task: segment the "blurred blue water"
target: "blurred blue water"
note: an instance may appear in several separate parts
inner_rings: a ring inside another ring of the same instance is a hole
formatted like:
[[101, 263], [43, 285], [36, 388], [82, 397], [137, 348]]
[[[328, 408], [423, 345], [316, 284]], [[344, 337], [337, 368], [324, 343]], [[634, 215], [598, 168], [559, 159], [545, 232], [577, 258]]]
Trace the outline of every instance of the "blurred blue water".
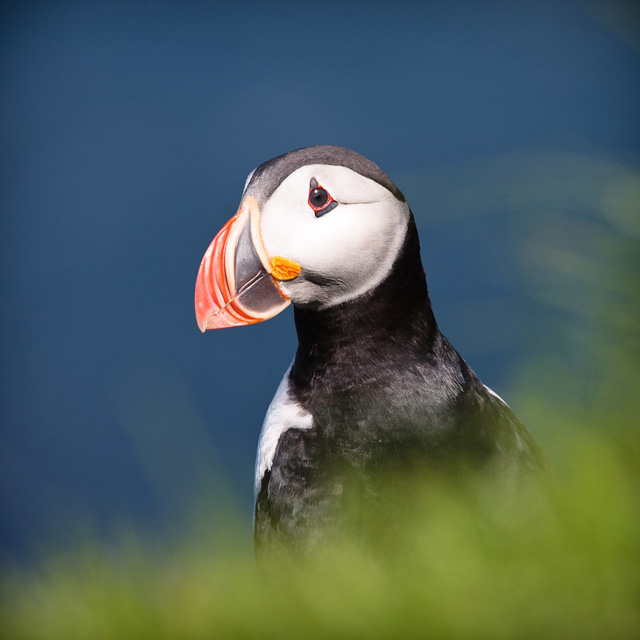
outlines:
[[[179, 520], [182, 508], [210, 483], [226, 477], [250, 517], [254, 449], [264, 411], [296, 347], [290, 311], [260, 326], [199, 335], [193, 315], [193, 286], [198, 263], [212, 236], [235, 210], [246, 175], [260, 162], [296, 147], [327, 142], [351, 147], [376, 161], [406, 191], [418, 219], [437, 317], [455, 317], [470, 293], [506, 304], [515, 291], [527, 305], [526, 285], [507, 249], [514, 233], [497, 214], [470, 227], [459, 220], [432, 225], [414, 176], [506, 154], [562, 150], [637, 159], [639, 149], [639, 50], [610, 28], [625, 18], [628, 4], [560, 0], [534, 3], [458, 2], [208, 2], [5, 2], [0, 19], [0, 71], [2, 330], [0, 470], [3, 518], [0, 547], [13, 555], [73, 532], [79, 523], [90, 523], [102, 530], [130, 521], [153, 528]], [[499, 389], [523, 352], [518, 340], [534, 340], [548, 328], [535, 325], [500, 346], [500, 337], [474, 326], [468, 339], [454, 335], [454, 342], [486, 381]], [[497, 348], [482, 348], [485, 338]]]

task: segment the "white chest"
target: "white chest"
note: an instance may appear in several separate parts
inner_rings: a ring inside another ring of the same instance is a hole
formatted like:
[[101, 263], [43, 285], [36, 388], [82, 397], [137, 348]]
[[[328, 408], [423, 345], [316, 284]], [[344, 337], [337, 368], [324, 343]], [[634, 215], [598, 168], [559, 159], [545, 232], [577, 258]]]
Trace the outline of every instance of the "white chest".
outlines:
[[255, 469], [254, 498], [256, 499], [264, 473], [271, 468], [279, 439], [284, 432], [291, 428], [302, 429], [310, 429], [313, 425], [313, 416], [301, 407], [289, 393], [289, 368], [285, 374], [267, 411], [263, 424], [259, 440], [256, 458]]

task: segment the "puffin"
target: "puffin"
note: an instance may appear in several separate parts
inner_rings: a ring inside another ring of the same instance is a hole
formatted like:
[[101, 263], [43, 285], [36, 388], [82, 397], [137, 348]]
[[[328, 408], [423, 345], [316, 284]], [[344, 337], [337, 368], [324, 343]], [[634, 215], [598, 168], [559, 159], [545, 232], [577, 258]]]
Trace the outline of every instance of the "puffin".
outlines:
[[268, 320], [292, 304], [298, 347], [266, 413], [258, 443], [255, 467], [254, 540], [258, 556], [278, 548], [304, 553], [355, 524], [371, 522], [355, 513], [364, 503], [380, 522], [394, 519], [384, 501], [386, 483], [404, 476], [432, 478], [444, 468], [456, 474], [489, 474], [509, 486], [549, 466], [540, 446], [506, 403], [480, 380], [439, 329], [430, 301], [415, 220], [403, 193], [376, 164], [354, 151], [339, 146], [325, 145], [299, 148], [264, 162], [248, 175], [238, 210], [210, 243], [198, 270], [195, 291], [195, 314], [200, 331], [236, 327]]

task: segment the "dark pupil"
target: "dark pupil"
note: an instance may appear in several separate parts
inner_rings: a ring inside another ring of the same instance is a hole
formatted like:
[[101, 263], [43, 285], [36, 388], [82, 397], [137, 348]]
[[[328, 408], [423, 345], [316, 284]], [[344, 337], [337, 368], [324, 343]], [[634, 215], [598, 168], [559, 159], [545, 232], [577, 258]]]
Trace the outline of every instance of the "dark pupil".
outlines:
[[309, 197], [309, 201], [312, 206], [317, 208], [321, 208], [327, 203], [328, 199], [328, 194], [326, 190], [322, 188], [316, 188], [310, 191]]

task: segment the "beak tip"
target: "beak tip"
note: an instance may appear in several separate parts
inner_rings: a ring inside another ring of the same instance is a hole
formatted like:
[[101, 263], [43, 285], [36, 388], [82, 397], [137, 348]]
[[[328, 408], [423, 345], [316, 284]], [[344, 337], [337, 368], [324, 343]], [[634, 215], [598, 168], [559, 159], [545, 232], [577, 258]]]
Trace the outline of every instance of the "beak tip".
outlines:
[[208, 328], [208, 319], [206, 313], [196, 301], [196, 307], [195, 311], [197, 326], [201, 333], [205, 333]]

